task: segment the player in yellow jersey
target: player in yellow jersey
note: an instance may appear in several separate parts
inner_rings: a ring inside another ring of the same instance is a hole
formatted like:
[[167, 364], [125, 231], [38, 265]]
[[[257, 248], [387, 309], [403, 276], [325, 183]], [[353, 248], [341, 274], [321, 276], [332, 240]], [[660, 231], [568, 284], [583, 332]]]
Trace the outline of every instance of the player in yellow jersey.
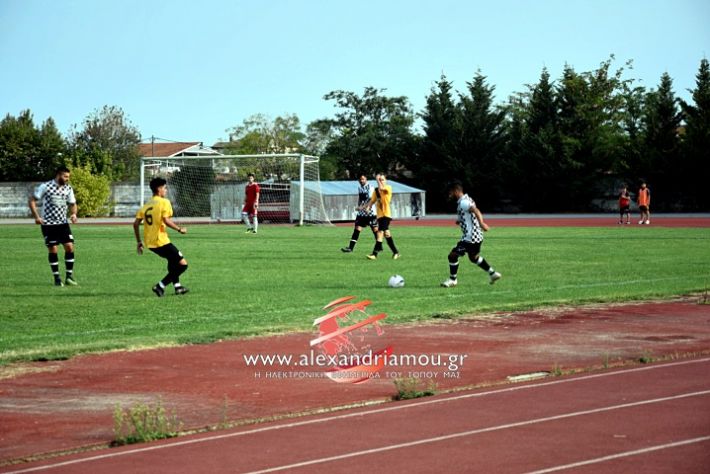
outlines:
[[377, 259], [378, 253], [383, 250], [382, 242], [385, 238], [393, 254], [393, 259], [399, 259], [400, 255], [394, 243], [389, 227], [392, 220], [391, 215], [390, 204], [392, 196], [392, 187], [387, 184], [385, 173], [379, 173], [376, 175], [377, 187], [372, 194], [370, 201], [361, 206], [360, 209], [370, 208], [374, 203], [377, 217], [377, 233], [376, 242], [372, 254], [366, 256], [368, 259], [373, 260]]
[[140, 256], [143, 252], [144, 244], [140, 236], [140, 226], [143, 222], [145, 245], [153, 252], [168, 261], [168, 274], [151, 289], [159, 298], [164, 295], [166, 287], [172, 282], [177, 296], [187, 293], [188, 289], [180, 284], [179, 276], [187, 270], [188, 265], [182, 254], [170, 241], [166, 231], [167, 226], [184, 235], [188, 230], [179, 226], [172, 221], [173, 210], [170, 201], [165, 198], [167, 191], [167, 181], [162, 178], [153, 178], [149, 184], [154, 196], [137, 213], [133, 226], [137, 244], [137, 251]]

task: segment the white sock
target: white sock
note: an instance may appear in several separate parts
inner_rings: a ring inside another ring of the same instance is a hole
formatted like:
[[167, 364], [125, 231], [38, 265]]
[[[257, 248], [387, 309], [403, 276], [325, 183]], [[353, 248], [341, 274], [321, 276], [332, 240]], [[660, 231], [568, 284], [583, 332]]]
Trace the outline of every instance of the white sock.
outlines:
[[242, 217], [244, 224], [248, 227], [246, 228], [251, 228], [250, 222], [249, 221], [248, 214], [246, 213], [242, 213]]
[[253, 217], [253, 228], [254, 232], [257, 232], [258, 226], [258, 218], [256, 214]]

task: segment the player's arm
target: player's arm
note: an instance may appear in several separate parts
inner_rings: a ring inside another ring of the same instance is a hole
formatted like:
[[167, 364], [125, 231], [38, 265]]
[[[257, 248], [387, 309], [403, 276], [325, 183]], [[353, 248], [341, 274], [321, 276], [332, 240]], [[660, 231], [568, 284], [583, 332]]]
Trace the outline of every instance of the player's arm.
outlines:
[[187, 233], [187, 229], [183, 227], [177, 225], [170, 217], [164, 216], [163, 219], [163, 223], [168, 227], [172, 229], [177, 231], [182, 234], [186, 234]]
[[257, 191], [255, 197], [254, 207], [256, 210], [259, 206], [260, 191]]
[[476, 217], [481, 226], [481, 227], [484, 231], [488, 231], [490, 227], [484, 222], [482, 214], [478, 208], [474, 205], [472, 205], [470, 209], [470, 210]]
[[76, 223], [78, 219], [77, 218], [78, 207], [75, 201], [74, 203], [70, 204], [70, 220], [72, 223]]
[[44, 223], [39, 214], [37, 208], [36, 201], [37, 203], [37, 198], [33, 195], [31, 196], [30, 196], [28, 204], [31, 212], [36, 224], [42, 224]]
[[137, 217], [134, 221], [133, 225], [134, 233], [137, 243], [137, 252], [140, 256], [143, 252], [143, 244], [140, 235], [140, 226], [142, 222], [142, 219]]

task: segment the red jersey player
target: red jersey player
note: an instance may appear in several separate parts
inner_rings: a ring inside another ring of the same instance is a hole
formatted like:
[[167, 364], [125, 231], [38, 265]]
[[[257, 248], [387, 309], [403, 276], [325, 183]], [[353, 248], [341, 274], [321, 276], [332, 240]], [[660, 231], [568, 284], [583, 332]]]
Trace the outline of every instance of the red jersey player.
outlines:
[[[260, 192], [260, 187], [254, 180], [254, 174], [250, 173], [247, 175], [248, 181], [245, 191], [245, 200], [242, 212], [242, 218], [247, 228], [247, 233], [252, 233], [256, 234], [258, 229], [258, 216], [257, 218]], [[249, 217], [251, 216], [253, 220], [253, 224], [250, 224]]]

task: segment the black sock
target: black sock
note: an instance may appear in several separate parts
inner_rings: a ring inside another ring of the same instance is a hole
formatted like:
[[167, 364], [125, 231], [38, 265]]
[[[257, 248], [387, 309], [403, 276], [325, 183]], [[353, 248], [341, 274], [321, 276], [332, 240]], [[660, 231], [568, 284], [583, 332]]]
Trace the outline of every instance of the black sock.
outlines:
[[69, 278], [73, 278], [74, 255], [74, 252], [65, 252], [65, 257], [66, 277]]
[[55, 280], [60, 280], [59, 271], [58, 254], [54, 253], [49, 253], [48, 255], [48, 259], [50, 266], [51, 270]]
[[172, 281], [172, 273], [168, 273], [160, 282], [162, 285], [163, 289], [169, 285]]
[[484, 258], [479, 256], [477, 260], [473, 262], [480, 267], [482, 269], [490, 274], [494, 273], [494, 271], [492, 267], [488, 264]]
[[458, 258], [457, 257], [454, 261], [450, 256], [449, 259], [450, 277], [453, 281], [457, 279], [457, 275], [459, 264]]
[[376, 241], [375, 248], [374, 246], [373, 254], [376, 255], [383, 250], [383, 246], [381, 241]]
[[351, 239], [349, 243], [349, 247], [352, 251], [353, 250], [359, 238], [360, 232], [359, 230], [355, 229], [352, 234]]
[[188, 267], [187, 265], [176, 264], [171, 266], [169, 275], [171, 276], [171, 280], [174, 286], [180, 286], [179, 279], [180, 275], [186, 271]]
[[392, 250], [393, 254], [397, 254], [398, 252], [393, 240], [394, 239], [390, 236], [391, 237], [386, 237], [386, 240], [389, 247]]

